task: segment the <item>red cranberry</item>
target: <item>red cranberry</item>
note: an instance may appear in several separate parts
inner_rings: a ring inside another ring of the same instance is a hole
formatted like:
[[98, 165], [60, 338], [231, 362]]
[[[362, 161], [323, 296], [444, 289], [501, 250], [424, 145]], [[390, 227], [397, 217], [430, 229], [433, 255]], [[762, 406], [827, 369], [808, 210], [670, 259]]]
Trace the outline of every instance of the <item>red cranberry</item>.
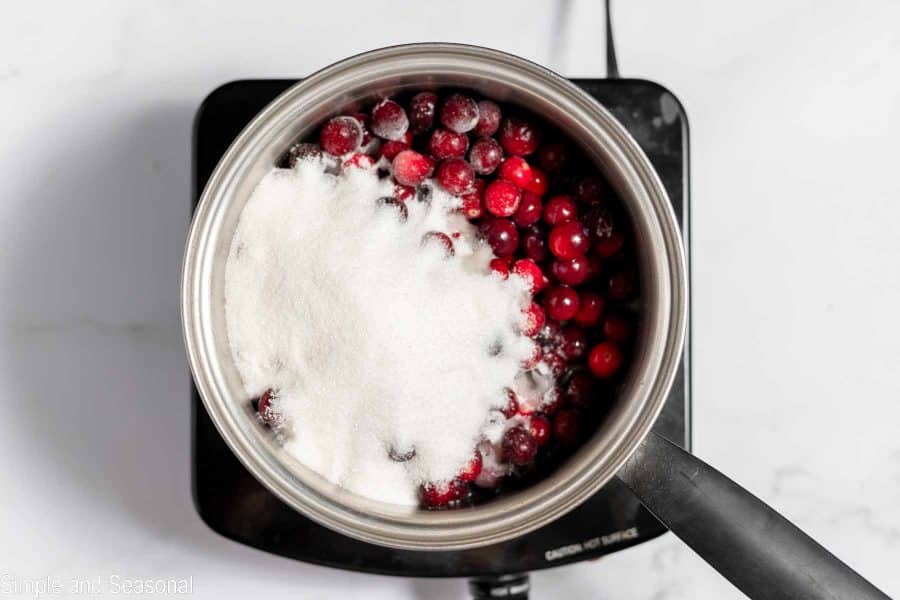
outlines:
[[497, 216], [506, 217], [511, 216], [517, 210], [520, 200], [521, 194], [518, 188], [510, 182], [502, 180], [495, 180], [488, 185], [485, 192], [485, 206], [487, 211]]
[[579, 418], [577, 412], [573, 410], [566, 409], [558, 412], [554, 417], [552, 431], [554, 438], [564, 445], [571, 445], [578, 441], [579, 433]]
[[331, 119], [323, 126], [320, 135], [320, 144], [327, 153], [337, 157], [354, 151], [361, 145], [363, 136], [362, 126], [355, 118], [347, 116], [340, 116]]
[[422, 92], [415, 95], [410, 102], [409, 111], [409, 115], [410, 131], [414, 134], [418, 134], [429, 130], [433, 127], [438, 95], [432, 92]]
[[608, 209], [601, 207], [595, 207], [588, 212], [585, 218], [585, 224], [591, 238], [595, 254], [603, 258], [612, 256], [621, 250], [625, 241], [625, 237], [612, 214]]
[[506, 259], [502, 258], [495, 258], [490, 261], [489, 265], [493, 272], [498, 273], [504, 280], [508, 278], [510, 270], [510, 266]]
[[602, 342], [594, 346], [589, 355], [588, 360], [588, 365], [592, 373], [599, 378], [608, 378], [615, 374], [620, 368], [623, 362], [623, 355], [617, 346], [610, 342]]
[[633, 330], [633, 324], [631, 318], [621, 313], [615, 313], [607, 316], [604, 320], [602, 328], [604, 335], [608, 340], [621, 343], [626, 341], [631, 337]]
[[585, 372], [578, 372], [571, 378], [566, 387], [565, 400], [578, 408], [586, 408], [590, 406], [593, 400], [596, 387], [596, 380], [589, 374]]
[[539, 415], [532, 415], [529, 420], [528, 427], [529, 432], [539, 447], [542, 446], [549, 440], [550, 434], [550, 422], [546, 417]]
[[532, 435], [523, 426], [515, 426], [506, 431], [502, 439], [501, 447], [503, 460], [514, 465], [523, 466], [532, 462], [536, 455], [538, 444]]
[[574, 220], [577, 216], [577, 208], [575, 202], [570, 196], [564, 195], [557, 195], [552, 197], [545, 203], [543, 217], [545, 222], [551, 226]]
[[257, 404], [257, 411], [259, 415], [266, 424], [270, 426], [276, 426], [281, 419], [272, 406], [272, 402], [275, 397], [274, 391], [268, 388], [260, 397]]
[[521, 196], [519, 205], [512, 219], [518, 226], [523, 227], [533, 224], [540, 220], [542, 213], [542, 203], [539, 196], [531, 192], [525, 191]]
[[511, 156], [502, 162], [499, 171], [499, 177], [508, 181], [514, 184], [521, 189], [524, 189], [530, 182], [532, 178], [532, 170], [529, 164], [523, 158], [516, 156]]
[[491, 136], [498, 130], [501, 118], [501, 112], [500, 108], [495, 102], [488, 100], [482, 100], [477, 103], [479, 117], [477, 124], [474, 129], [474, 134], [482, 136]]
[[540, 196], [543, 196], [548, 191], [549, 183], [545, 172], [535, 167], [532, 167], [532, 176], [530, 181], [522, 188]]
[[393, 175], [395, 180], [400, 184], [414, 187], [419, 185], [432, 172], [432, 163], [424, 156], [412, 150], [404, 150], [397, 154], [392, 162]]
[[562, 342], [559, 348], [559, 353], [569, 361], [573, 361], [584, 356], [587, 349], [587, 337], [585, 333], [581, 328], [569, 326], [562, 329], [561, 334]]
[[600, 201], [606, 194], [607, 187], [604, 181], [595, 177], [585, 177], [577, 181], [574, 190], [576, 199], [585, 204], [591, 204]]
[[560, 341], [559, 336], [560, 336], [561, 328], [558, 322], [548, 319], [537, 338], [540, 343], [546, 347], [554, 349], [559, 345]]
[[633, 275], [627, 271], [619, 271], [610, 275], [608, 285], [608, 295], [610, 299], [618, 301], [624, 301], [630, 299], [633, 295], [635, 286]]
[[566, 260], [560, 260], [554, 261], [551, 265], [550, 271], [554, 278], [560, 283], [573, 286], [578, 285], [587, 280], [589, 271], [588, 258], [581, 256]]
[[455, 501], [465, 498], [469, 491], [467, 483], [456, 480], [448, 482], [432, 482], [424, 484], [421, 488], [420, 492], [422, 502], [426, 508], [433, 509], [443, 508]]
[[522, 244], [523, 252], [526, 257], [536, 261], [543, 261], [548, 255], [548, 251], [546, 245], [546, 235], [544, 230], [538, 225], [533, 225], [523, 229], [522, 236]]
[[524, 370], [528, 370], [532, 369], [542, 360], [543, 354], [542, 350], [540, 346], [534, 343], [533, 347], [532, 354], [528, 357], [522, 361], [521, 368]]
[[411, 147], [407, 142], [400, 140], [388, 140], [382, 144], [379, 150], [379, 155], [390, 161], [403, 150], [407, 150]]
[[523, 119], [516, 117], [507, 117], [502, 123], [499, 132], [499, 142], [508, 155], [525, 156], [535, 151], [539, 142], [539, 134], [536, 128], [529, 122]]
[[475, 480], [481, 472], [483, 465], [483, 461], [481, 453], [476, 449], [472, 458], [463, 468], [460, 472], [457, 478], [461, 481], [466, 482], [471, 482]]
[[537, 303], [533, 302], [524, 310], [525, 320], [522, 332], [525, 335], [531, 337], [537, 334], [543, 328], [546, 318], [543, 310]]
[[535, 261], [526, 258], [517, 260], [512, 267], [512, 272], [524, 279], [529, 286], [530, 291], [534, 295], [538, 293], [545, 287], [544, 280], [544, 275], [542, 271]]
[[560, 143], [551, 143], [541, 147], [538, 151], [538, 161], [542, 168], [551, 173], [559, 173], [565, 165], [567, 160], [567, 152], [565, 146]]
[[460, 195], [469, 191], [473, 188], [475, 179], [475, 174], [471, 166], [464, 160], [460, 158], [451, 158], [443, 161], [439, 164], [436, 173], [436, 177], [439, 184], [448, 192], [455, 195]]
[[474, 142], [469, 153], [469, 161], [477, 174], [487, 175], [493, 173], [500, 164], [503, 158], [502, 148], [493, 138], [482, 138]]
[[429, 142], [429, 151], [434, 158], [439, 160], [449, 158], [460, 158], [464, 156], [468, 148], [468, 136], [444, 129], [437, 129], [433, 132]]
[[409, 122], [406, 112], [399, 104], [389, 99], [385, 99], [375, 105], [372, 111], [370, 125], [373, 132], [381, 138], [389, 140], [401, 140], [408, 130]]
[[623, 232], [619, 231], [614, 231], [609, 237], [603, 240], [598, 240], [594, 245], [594, 250], [597, 255], [601, 257], [611, 257], [620, 251], [624, 245], [625, 241], [625, 236]]
[[478, 106], [472, 98], [458, 93], [454, 93], [447, 98], [441, 108], [440, 115], [441, 123], [447, 128], [458, 133], [465, 133], [475, 128], [478, 122], [479, 118]]
[[559, 285], [550, 288], [545, 292], [543, 302], [548, 317], [558, 321], [565, 321], [571, 319], [578, 311], [580, 302], [577, 292], [568, 286]]
[[558, 377], [562, 375], [565, 370], [567, 363], [567, 359], [558, 352], [554, 351], [552, 352], [543, 352], [542, 359], [547, 366], [554, 377]]
[[578, 221], [570, 221], [553, 226], [549, 235], [549, 249], [557, 258], [568, 260], [585, 254], [591, 244], [582, 224]]
[[472, 191], [467, 193], [462, 196], [462, 202], [461, 209], [464, 215], [469, 219], [475, 219], [483, 215], [484, 209], [483, 200], [483, 196], [485, 185], [485, 181], [480, 179], [475, 179]]
[[603, 297], [593, 292], [583, 292], [580, 297], [580, 306], [573, 319], [577, 324], [583, 327], [593, 327], [598, 323], [602, 314], [604, 306], [604, 301]]
[[483, 221], [480, 228], [482, 237], [487, 241], [496, 256], [501, 257], [511, 256], [517, 250], [519, 239], [518, 230], [510, 220], [501, 218], [493, 218]]
[[602, 263], [599, 257], [592, 255], [588, 255], [587, 258], [588, 269], [587, 276], [586, 280], [592, 280], [597, 278], [601, 274], [602, 270]]
[[517, 414], [519, 408], [517, 395], [515, 393], [512, 389], [506, 388], [507, 404], [501, 411], [506, 418], [511, 418]]
[[393, 193], [394, 198], [401, 202], [405, 202], [411, 198], [415, 195], [415, 188], [408, 186], [399, 184], [395, 184], [394, 188]]
[[442, 246], [444, 251], [445, 257], [452, 257], [455, 253], [453, 243], [450, 237], [444, 233], [435, 231], [431, 231], [424, 234], [421, 241], [423, 247], [430, 244], [433, 244]]

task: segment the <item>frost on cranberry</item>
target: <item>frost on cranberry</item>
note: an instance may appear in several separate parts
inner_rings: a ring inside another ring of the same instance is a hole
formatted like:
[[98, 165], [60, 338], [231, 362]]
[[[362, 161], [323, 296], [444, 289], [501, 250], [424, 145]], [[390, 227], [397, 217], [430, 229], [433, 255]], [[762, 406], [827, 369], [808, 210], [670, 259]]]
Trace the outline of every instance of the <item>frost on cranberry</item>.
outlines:
[[460, 195], [469, 192], [473, 188], [475, 180], [475, 174], [472, 168], [467, 162], [460, 158], [451, 158], [443, 161], [439, 164], [436, 173], [436, 178], [439, 184], [448, 192], [455, 195]]
[[504, 280], [508, 278], [510, 271], [510, 266], [507, 259], [501, 258], [495, 258], [490, 261], [489, 265], [492, 272], [496, 273]]
[[282, 424], [283, 418], [281, 414], [273, 407], [273, 402], [276, 396], [274, 391], [270, 389], [264, 392], [258, 399], [256, 409], [263, 422], [268, 426], [274, 428]]
[[502, 440], [502, 455], [504, 460], [509, 463], [518, 466], [523, 466], [532, 462], [537, 452], [538, 445], [531, 433], [521, 426], [515, 426], [504, 433]]
[[414, 134], [420, 134], [433, 128], [438, 97], [436, 93], [430, 92], [420, 92], [413, 97], [410, 102], [408, 115], [410, 131]]
[[493, 173], [500, 164], [503, 158], [502, 147], [492, 138], [481, 138], [474, 142], [469, 153], [469, 161], [477, 174], [486, 175]]
[[545, 286], [544, 279], [544, 275], [541, 269], [534, 260], [526, 258], [517, 260], [513, 265], [511, 270], [528, 284], [530, 290], [533, 295], [539, 293]]
[[347, 116], [339, 116], [331, 119], [323, 126], [320, 135], [320, 145], [327, 153], [336, 156], [341, 156], [354, 151], [360, 147], [363, 137], [362, 125], [354, 118]]
[[394, 158], [392, 162], [393, 175], [396, 181], [402, 185], [415, 187], [422, 183], [432, 170], [432, 162], [424, 156], [412, 150], [404, 150], [397, 154]]
[[625, 239], [624, 233], [618, 224], [618, 220], [609, 209], [601, 206], [594, 206], [586, 215], [584, 221], [594, 249], [594, 253], [601, 257], [611, 257], [620, 251], [624, 245]]
[[307, 143], [298, 143], [291, 146], [287, 152], [284, 161], [284, 165], [288, 168], [294, 168], [299, 161], [306, 158], [321, 157], [322, 153], [321, 147], [315, 144]]
[[543, 327], [546, 319], [543, 309], [536, 303], [532, 302], [524, 311], [525, 318], [522, 330], [523, 335], [531, 337], [535, 336]]
[[504, 180], [495, 180], [488, 185], [485, 191], [485, 196], [484, 200], [487, 211], [497, 216], [506, 217], [513, 215], [517, 210], [521, 196], [520, 190], [513, 184]]
[[459, 93], [455, 93], [446, 98], [440, 110], [440, 120], [444, 127], [458, 133], [465, 133], [471, 131], [477, 125], [479, 116], [477, 103], [470, 97]]
[[456, 478], [464, 482], [474, 482], [482, 471], [483, 463], [483, 459], [481, 453], [477, 450], [475, 450], [473, 457], [463, 468]]
[[501, 145], [506, 153], [511, 155], [524, 156], [531, 154], [536, 150], [539, 142], [540, 135], [537, 129], [530, 121], [514, 116], [503, 120], [499, 132], [499, 140]]
[[375, 167], [375, 160], [369, 155], [359, 153], [355, 153], [342, 163], [342, 168], [346, 169], [351, 168], [356, 168], [367, 169]]
[[455, 252], [451, 238], [443, 232], [431, 231], [423, 235], [421, 242], [423, 247], [434, 245], [443, 248], [444, 256], [447, 258], [454, 256]]
[[468, 148], [469, 140], [467, 135], [458, 133], [445, 129], [435, 129], [431, 135], [428, 148], [432, 157], [438, 160], [449, 158], [459, 158], [464, 156]]
[[438, 509], [447, 508], [452, 504], [456, 504], [465, 499], [468, 495], [470, 491], [468, 485], [464, 482], [457, 480], [453, 480], [448, 482], [432, 482], [424, 484], [420, 490], [420, 495], [422, 503], [427, 509]]
[[391, 140], [400, 140], [408, 130], [409, 125], [409, 121], [405, 111], [398, 103], [388, 99], [384, 99], [376, 105], [372, 110], [370, 122], [370, 128], [376, 135], [384, 139]]
[[395, 211], [396, 212], [401, 223], [405, 223], [408, 218], [408, 210], [404, 202], [399, 200], [394, 197], [384, 197], [377, 200], [377, 205], [387, 207]]
[[491, 136], [495, 134], [499, 127], [501, 118], [501, 109], [495, 102], [488, 100], [482, 100], [477, 103], [479, 117], [477, 124], [474, 129], [474, 134], [482, 136]]
[[549, 439], [551, 426], [549, 420], [545, 417], [541, 415], [532, 415], [528, 423], [528, 430], [538, 446], [544, 445]]

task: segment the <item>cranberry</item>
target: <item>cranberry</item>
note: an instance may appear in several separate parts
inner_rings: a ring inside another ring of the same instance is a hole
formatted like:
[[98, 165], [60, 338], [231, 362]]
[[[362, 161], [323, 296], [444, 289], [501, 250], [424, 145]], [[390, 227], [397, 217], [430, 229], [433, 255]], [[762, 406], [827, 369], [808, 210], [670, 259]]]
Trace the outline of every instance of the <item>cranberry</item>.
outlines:
[[582, 256], [578, 256], [569, 260], [560, 260], [554, 261], [551, 265], [550, 272], [557, 281], [563, 284], [570, 285], [578, 285], [587, 280], [589, 272], [589, 266], [588, 259]]
[[389, 140], [400, 140], [408, 130], [409, 126], [409, 121], [405, 110], [397, 103], [389, 99], [385, 99], [375, 105], [372, 111], [370, 125], [373, 132], [381, 138]]
[[478, 106], [472, 98], [458, 93], [454, 93], [447, 98], [441, 108], [440, 115], [441, 123], [447, 128], [458, 133], [465, 133], [475, 128], [479, 120]]
[[559, 321], [565, 321], [571, 319], [578, 311], [580, 302], [577, 292], [568, 286], [560, 285], [549, 288], [545, 293], [543, 302], [547, 315], [552, 319]]
[[632, 319], [621, 313], [615, 313], [607, 316], [604, 320], [602, 328], [604, 335], [608, 340], [621, 343], [626, 341], [631, 337], [633, 330], [633, 326]]
[[587, 337], [585, 333], [581, 328], [570, 326], [562, 329], [561, 334], [562, 342], [559, 349], [560, 354], [569, 361], [573, 361], [584, 356], [587, 348]]
[[512, 389], [506, 388], [507, 404], [501, 411], [506, 418], [511, 418], [517, 414], [519, 408], [517, 395], [515, 393]]
[[491, 247], [496, 256], [501, 257], [511, 256], [517, 250], [519, 239], [518, 230], [510, 220], [501, 218], [492, 218], [482, 222], [480, 227], [481, 235]]
[[524, 335], [531, 337], [537, 334], [543, 328], [546, 318], [543, 309], [536, 303], [532, 302], [524, 311], [525, 317], [525, 322], [522, 331]]
[[365, 154], [355, 153], [343, 162], [341, 166], [345, 169], [352, 168], [359, 168], [364, 169], [373, 168], [375, 165], [375, 161], [372, 157]]
[[499, 171], [499, 177], [508, 181], [514, 184], [521, 189], [524, 189], [530, 182], [532, 178], [532, 170], [529, 164], [525, 160], [518, 156], [511, 156], [502, 162]]
[[590, 242], [582, 224], [577, 221], [571, 221], [553, 226], [549, 235], [549, 249], [557, 258], [568, 260], [585, 254], [590, 244]]
[[520, 200], [521, 194], [518, 188], [510, 182], [503, 180], [495, 180], [488, 185], [485, 192], [485, 206], [487, 211], [497, 216], [506, 217], [511, 216], [517, 210]]
[[590, 255], [587, 258], [588, 270], [586, 279], [591, 280], [595, 279], [599, 276], [602, 271], [602, 263], [598, 256]]
[[551, 143], [541, 147], [538, 151], [538, 161], [542, 168], [551, 173], [559, 173], [565, 165], [567, 160], [567, 152], [565, 146], [561, 143]]
[[411, 99], [409, 107], [409, 115], [410, 131], [414, 134], [418, 134], [430, 130], [433, 126], [438, 96], [432, 92], [422, 92], [417, 94]]
[[612, 214], [608, 209], [601, 207], [595, 207], [588, 212], [585, 219], [585, 224], [591, 238], [595, 254], [604, 258], [612, 256], [621, 250], [625, 241], [625, 235], [618, 226]]
[[390, 161], [398, 154], [402, 151], [410, 149], [410, 145], [404, 141], [400, 140], [389, 140], [382, 144], [379, 150], [379, 155]]
[[448, 192], [455, 195], [460, 195], [468, 192], [473, 188], [475, 179], [475, 174], [471, 166], [464, 160], [460, 158], [451, 158], [443, 161], [439, 164], [436, 173], [436, 177], [439, 184]]
[[529, 420], [528, 427], [529, 432], [538, 446], [542, 446], [549, 440], [550, 434], [550, 422], [546, 417], [539, 415], [532, 415]]
[[319, 145], [308, 143], [298, 143], [293, 145], [288, 149], [286, 157], [286, 166], [289, 168], [294, 168], [300, 160], [310, 157], [321, 157], [322, 153], [322, 149]]
[[546, 173], [535, 167], [531, 167], [532, 175], [531, 180], [525, 185], [523, 189], [534, 193], [542, 197], [547, 192], [549, 185]]
[[521, 368], [524, 370], [528, 370], [532, 369], [542, 360], [543, 354], [542, 350], [540, 346], [534, 343], [531, 355], [522, 361]]
[[510, 270], [510, 266], [506, 259], [500, 258], [495, 258], [490, 261], [489, 265], [493, 272], [498, 273], [504, 280], [508, 278]]
[[369, 116], [363, 113], [354, 113], [353, 118], [357, 120], [362, 127], [363, 135], [361, 142], [361, 146], [365, 147], [372, 141], [374, 137], [372, 133], [367, 126], [369, 122]]
[[604, 301], [603, 297], [593, 292], [583, 292], [580, 297], [580, 306], [573, 319], [577, 324], [583, 327], [593, 327], [599, 322], [604, 306]]
[[506, 431], [502, 439], [501, 447], [503, 460], [514, 465], [521, 466], [531, 463], [537, 452], [538, 445], [534, 437], [523, 426], [515, 426]]
[[565, 357], [558, 352], [554, 351], [555, 352], [547, 352], [543, 353], [542, 358], [543, 361], [547, 366], [554, 377], [558, 377], [562, 375], [566, 367], [567, 362]]
[[481, 216], [484, 211], [483, 196], [485, 185], [485, 181], [480, 179], [475, 179], [473, 189], [462, 196], [462, 202], [461, 209], [464, 215], [469, 219], [475, 219]]
[[539, 134], [536, 128], [529, 122], [523, 119], [516, 117], [507, 117], [502, 123], [499, 132], [499, 140], [501, 145], [507, 154], [520, 156], [524, 156], [530, 154], [536, 150], [539, 142]]
[[458, 475], [458, 480], [465, 482], [471, 482], [475, 480], [481, 472], [483, 465], [483, 461], [481, 453], [476, 449], [472, 458], [463, 468]]
[[618, 301], [624, 301], [629, 299], [633, 296], [635, 287], [633, 275], [627, 271], [619, 271], [610, 275], [608, 283], [608, 295], [610, 299]]
[[422, 502], [426, 508], [433, 509], [437, 509], [445, 507], [454, 502], [464, 498], [469, 494], [468, 484], [457, 480], [446, 482], [432, 482], [423, 484], [420, 491]]
[[601, 200], [606, 194], [607, 187], [604, 181], [595, 177], [587, 177], [579, 179], [576, 183], [574, 190], [576, 198], [581, 202], [587, 204], [595, 203]]
[[531, 192], [525, 191], [521, 196], [519, 205], [512, 218], [518, 226], [523, 227], [533, 224], [540, 220], [542, 213], [542, 203], [539, 196]]
[[491, 136], [498, 130], [501, 118], [501, 112], [500, 108], [495, 102], [488, 100], [482, 100], [477, 103], [478, 111], [478, 122], [474, 129], [474, 134], [482, 136]]
[[340, 156], [355, 151], [361, 144], [363, 136], [362, 126], [355, 118], [347, 116], [340, 116], [331, 119], [323, 126], [320, 135], [320, 145], [329, 155]]
[[396, 183], [394, 187], [393, 194], [394, 198], [404, 203], [415, 195], [415, 189], [409, 186], [397, 184]]
[[557, 195], [552, 197], [545, 203], [543, 217], [545, 222], [551, 226], [574, 220], [577, 216], [577, 208], [575, 202], [570, 196], [564, 195]]
[[517, 260], [512, 266], [512, 272], [524, 279], [529, 286], [530, 291], [533, 295], [538, 293], [545, 287], [544, 280], [544, 275], [542, 271], [535, 261], [526, 258]]
[[565, 400], [578, 408], [585, 408], [589, 407], [593, 400], [596, 387], [596, 380], [589, 374], [585, 372], [578, 372], [571, 378], [566, 386], [565, 396]]
[[449, 258], [455, 254], [453, 243], [450, 237], [444, 233], [435, 231], [431, 231], [424, 234], [421, 241], [423, 247], [430, 244], [441, 245], [444, 251], [445, 257]]
[[424, 156], [412, 150], [404, 150], [397, 154], [392, 162], [393, 176], [399, 184], [416, 187], [432, 172], [432, 163]]
[[399, 200], [394, 197], [383, 197], [376, 202], [380, 206], [387, 206], [393, 208], [398, 212], [399, 218], [402, 223], [406, 222], [408, 218], [408, 210], [404, 202]]
[[449, 158], [460, 158], [464, 156], [468, 148], [469, 141], [466, 135], [443, 129], [436, 129], [432, 134], [429, 140], [429, 151], [434, 158], [439, 160]]
[[268, 388], [260, 397], [257, 404], [257, 411], [263, 422], [272, 427], [278, 425], [281, 420], [281, 416], [275, 411], [272, 402], [275, 397], [274, 391]]
[[536, 261], [543, 261], [548, 255], [548, 251], [546, 245], [546, 237], [545, 232], [539, 225], [533, 225], [524, 229], [522, 235], [522, 244], [523, 252], [526, 257]]
[[546, 347], [553, 349], [559, 345], [560, 341], [559, 336], [560, 336], [561, 328], [558, 322], [548, 319], [537, 338], [540, 343]]
[[474, 142], [469, 153], [469, 161], [472, 165], [474, 170], [479, 174], [485, 175], [493, 173], [500, 164], [503, 158], [502, 148], [493, 138], [482, 138]]
[[553, 419], [553, 425], [552, 429], [553, 437], [563, 444], [568, 445], [572, 445], [578, 440], [579, 434], [579, 418], [577, 412], [573, 410], [567, 409], [558, 412]]
[[602, 342], [594, 346], [589, 355], [588, 360], [588, 365], [592, 373], [599, 378], [609, 378], [617, 372], [623, 363], [623, 355], [617, 346], [610, 342]]

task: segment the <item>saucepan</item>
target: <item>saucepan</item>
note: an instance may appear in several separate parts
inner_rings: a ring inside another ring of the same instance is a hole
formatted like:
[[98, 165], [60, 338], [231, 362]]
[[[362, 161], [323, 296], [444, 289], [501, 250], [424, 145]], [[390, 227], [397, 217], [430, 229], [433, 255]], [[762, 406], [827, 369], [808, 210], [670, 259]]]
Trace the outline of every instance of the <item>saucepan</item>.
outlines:
[[[666, 192], [644, 153], [618, 121], [592, 98], [559, 75], [526, 60], [486, 48], [449, 44], [417, 44], [380, 49], [341, 61], [292, 86], [266, 107], [233, 142], [210, 178], [195, 213], [187, 243], [182, 282], [182, 314], [186, 350], [197, 387], [210, 416], [230, 448], [257, 479], [292, 508], [339, 533], [382, 546], [419, 550], [467, 549], [502, 542], [545, 525], [583, 502], [614, 477], [621, 479], [655, 516], [751, 598], [887, 598], [869, 583], [761, 501], [700, 460], [650, 431], [668, 394], [681, 354], [689, 299], [681, 238]], [[520, 105], [540, 115], [578, 144], [614, 187], [630, 214], [638, 253], [642, 317], [634, 359], [613, 409], [591, 439], [553, 474], [533, 486], [475, 507], [446, 511], [415, 510], [365, 499], [334, 485], [287, 455], [253, 417], [230, 353], [224, 317], [224, 270], [229, 247], [241, 210], [254, 187], [293, 141], [311, 133], [323, 120], [379, 97], [405, 91], [442, 87], [467, 88], [498, 101]]]

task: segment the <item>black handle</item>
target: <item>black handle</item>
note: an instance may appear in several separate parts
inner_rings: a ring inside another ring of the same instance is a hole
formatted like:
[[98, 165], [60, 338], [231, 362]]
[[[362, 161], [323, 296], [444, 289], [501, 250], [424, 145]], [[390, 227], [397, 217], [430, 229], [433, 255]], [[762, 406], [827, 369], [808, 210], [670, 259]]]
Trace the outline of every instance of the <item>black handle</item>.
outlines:
[[753, 600], [890, 600], [887, 596], [762, 501], [705, 463], [676, 445], [651, 432], [618, 475], [653, 514], [712, 566]]

